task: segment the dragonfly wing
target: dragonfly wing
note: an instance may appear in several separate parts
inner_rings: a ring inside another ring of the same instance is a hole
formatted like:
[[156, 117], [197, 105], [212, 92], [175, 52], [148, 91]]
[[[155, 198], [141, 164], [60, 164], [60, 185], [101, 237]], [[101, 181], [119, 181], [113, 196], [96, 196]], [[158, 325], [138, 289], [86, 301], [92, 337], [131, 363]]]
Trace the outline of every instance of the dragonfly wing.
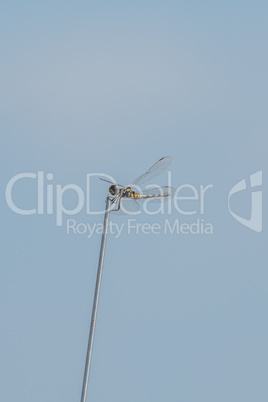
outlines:
[[136, 179], [131, 185], [138, 185], [143, 184], [151, 180], [159, 175], [171, 164], [172, 158], [171, 156], [167, 156], [162, 158], [157, 162], [148, 170], [143, 174]]
[[98, 178], [101, 180], [108, 183], [122, 187], [125, 187], [123, 185], [109, 181], [105, 179], [101, 178]]
[[[132, 199], [129, 199], [121, 198], [120, 207], [120, 209], [116, 211], [111, 210], [112, 213], [119, 215], [124, 215], [129, 214], [129, 215], [137, 213], [140, 209], [140, 206], [136, 200], [131, 198]], [[117, 203], [115, 208], [118, 208], [118, 203]]]
[[173, 188], [168, 186], [164, 186], [160, 187], [160, 186], [155, 188], [143, 190], [141, 194], [145, 197], [140, 198], [139, 201], [151, 200], [149, 201], [158, 203], [167, 201], [175, 195], [176, 189]]

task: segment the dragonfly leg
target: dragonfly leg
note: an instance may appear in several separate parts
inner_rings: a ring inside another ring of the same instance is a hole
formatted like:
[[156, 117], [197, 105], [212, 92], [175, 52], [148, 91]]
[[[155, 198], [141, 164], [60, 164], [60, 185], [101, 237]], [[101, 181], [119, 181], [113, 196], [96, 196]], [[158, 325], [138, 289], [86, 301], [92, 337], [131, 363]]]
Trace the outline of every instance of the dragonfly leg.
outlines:
[[115, 202], [117, 197], [109, 197], [110, 201], [111, 199], [111, 204], [114, 204]]
[[121, 197], [119, 197], [118, 208], [116, 209], [111, 210], [114, 212], [115, 211], [119, 211], [120, 209]]

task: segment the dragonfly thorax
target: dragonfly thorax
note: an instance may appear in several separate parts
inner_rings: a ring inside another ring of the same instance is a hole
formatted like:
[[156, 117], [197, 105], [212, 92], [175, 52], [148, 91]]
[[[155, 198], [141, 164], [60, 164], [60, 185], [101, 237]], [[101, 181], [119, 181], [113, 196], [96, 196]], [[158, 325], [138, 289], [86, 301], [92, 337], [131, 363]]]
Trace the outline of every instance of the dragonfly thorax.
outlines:
[[111, 185], [109, 188], [109, 193], [114, 196], [115, 195], [119, 193], [119, 190], [117, 186], [115, 185]]

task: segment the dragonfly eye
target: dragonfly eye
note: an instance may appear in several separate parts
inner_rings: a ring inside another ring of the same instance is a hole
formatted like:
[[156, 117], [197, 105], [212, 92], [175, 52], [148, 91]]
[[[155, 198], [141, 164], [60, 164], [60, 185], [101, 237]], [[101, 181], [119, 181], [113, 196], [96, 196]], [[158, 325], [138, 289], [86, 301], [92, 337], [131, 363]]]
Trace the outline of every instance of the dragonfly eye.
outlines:
[[118, 187], [115, 185], [111, 185], [109, 189], [109, 193], [114, 196], [114, 195], [118, 194], [119, 190], [118, 192]]

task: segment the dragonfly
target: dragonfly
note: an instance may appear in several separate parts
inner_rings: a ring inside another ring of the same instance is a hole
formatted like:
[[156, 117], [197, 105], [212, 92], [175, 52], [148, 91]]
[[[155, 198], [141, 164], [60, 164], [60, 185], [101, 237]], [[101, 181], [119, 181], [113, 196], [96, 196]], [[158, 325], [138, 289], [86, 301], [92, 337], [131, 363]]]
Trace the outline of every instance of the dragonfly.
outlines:
[[[141, 190], [139, 186], [148, 182], [162, 173], [171, 164], [172, 158], [171, 156], [166, 156], [159, 160], [144, 173], [137, 178], [129, 185], [125, 186], [100, 178], [100, 180], [110, 183], [109, 192], [111, 196], [111, 204], [115, 206], [110, 212], [122, 214], [140, 211], [140, 201], [150, 200], [153, 202], [164, 202], [174, 196], [176, 190], [169, 186], [158, 186], [155, 188], [145, 189]], [[137, 187], [140, 190], [135, 191]]]

